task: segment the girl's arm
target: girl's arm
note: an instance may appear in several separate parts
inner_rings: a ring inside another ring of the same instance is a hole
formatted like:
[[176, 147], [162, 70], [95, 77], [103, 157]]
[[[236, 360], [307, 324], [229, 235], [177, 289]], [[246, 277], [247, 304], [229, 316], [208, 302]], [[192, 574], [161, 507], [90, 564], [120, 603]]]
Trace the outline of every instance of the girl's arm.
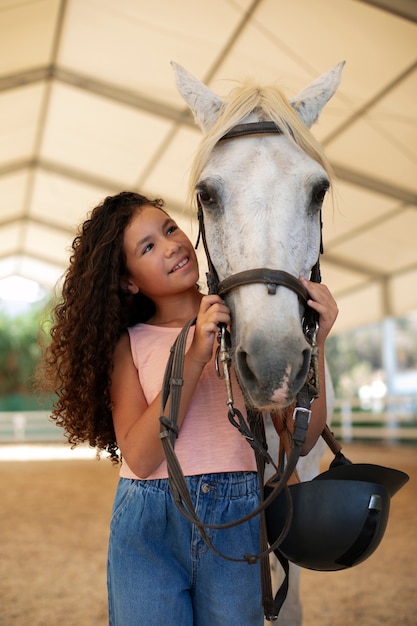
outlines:
[[[318, 373], [320, 389], [320, 396], [314, 400], [311, 406], [312, 413], [305, 440], [301, 450], [302, 455], [308, 454], [315, 445], [325, 426], [327, 418], [326, 387], [325, 382], [325, 357], [324, 353], [325, 341], [336, 319], [338, 312], [337, 304], [327, 287], [322, 284], [311, 282], [301, 277], [299, 278], [308, 291], [310, 298], [307, 303], [320, 314], [319, 325], [316, 338], [318, 351]], [[275, 413], [271, 413], [271, 418], [279, 435], [284, 426], [283, 421], [285, 419], [285, 426], [291, 433], [293, 429], [292, 412], [292, 408], [287, 411], [283, 411]]]
[[308, 305], [320, 314], [319, 325], [316, 338], [318, 351], [318, 372], [320, 388], [320, 397], [314, 400], [311, 407], [312, 411], [311, 418], [307, 434], [306, 441], [302, 448], [302, 455], [306, 455], [314, 446], [321, 434], [326, 424], [327, 414], [325, 377], [325, 341], [337, 317], [338, 311], [337, 305], [327, 286], [320, 283], [315, 283], [302, 278], [301, 281], [308, 291], [310, 298], [308, 301]]
[[[161, 393], [148, 406], [139, 380], [137, 370], [133, 362], [128, 334], [124, 332], [115, 349], [111, 388], [112, 412], [114, 427], [119, 448], [130, 469], [139, 477], [146, 478], [156, 470], [164, 458], [163, 448], [159, 437], [160, 429], [159, 419], [160, 415]], [[180, 428], [205, 365], [212, 358], [214, 341], [218, 331], [218, 323], [230, 324], [229, 310], [218, 295], [202, 297], [193, 340], [185, 356], [182, 392], [178, 418]]]

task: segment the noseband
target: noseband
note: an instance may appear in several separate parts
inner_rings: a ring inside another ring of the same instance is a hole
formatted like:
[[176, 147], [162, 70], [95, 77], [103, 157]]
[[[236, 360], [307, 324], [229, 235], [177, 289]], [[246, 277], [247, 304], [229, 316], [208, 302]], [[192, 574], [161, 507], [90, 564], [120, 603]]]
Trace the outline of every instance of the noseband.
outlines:
[[264, 268], [256, 269], [243, 271], [235, 274], [218, 283], [217, 292], [221, 297], [235, 288], [242, 286], [255, 283], [266, 283], [269, 295], [275, 295], [278, 286], [284, 286], [296, 293], [301, 303], [306, 307], [308, 294], [301, 282], [292, 275], [282, 270], [273, 270]]
[[[316, 326], [317, 318], [314, 311], [307, 307], [308, 293], [299, 279], [283, 270], [266, 268], [251, 269], [237, 273], [220, 281], [218, 275], [211, 258], [206, 239], [203, 210], [200, 199], [197, 195], [199, 230], [199, 235], [196, 247], [201, 236], [208, 264], [207, 282], [209, 293], [215, 293], [223, 296], [238, 287], [250, 284], [259, 283], [266, 284], [269, 295], [275, 295], [278, 286], [286, 287], [294, 292], [305, 309], [304, 324], [304, 330], [307, 334], [312, 326]], [[238, 124], [227, 132], [219, 141], [229, 140], [241, 137], [262, 134], [282, 134], [281, 130], [274, 122], [268, 121]], [[321, 282], [320, 265], [320, 256], [311, 271], [310, 281]], [[320, 255], [323, 251], [322, 238], [320, 244]], [[306, 321], [307, 312], [311, 319]]]

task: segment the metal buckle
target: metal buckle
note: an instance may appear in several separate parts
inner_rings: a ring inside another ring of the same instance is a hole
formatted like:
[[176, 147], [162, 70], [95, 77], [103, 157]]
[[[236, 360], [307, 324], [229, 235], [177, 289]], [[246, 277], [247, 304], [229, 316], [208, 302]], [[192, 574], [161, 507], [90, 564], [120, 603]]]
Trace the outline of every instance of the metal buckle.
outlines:
[[[218, 339], [219, 345], [216, 351], [215, 364], [217, 374], [220, 379], [225, 379], [226, 390], [227, 394], [227, 403], [229, 410], [233, 412], [233, 396], [230, 372], [230, 368], [231, 358], [229, 349], [230, 345], [230, 337], [225, 324], [221, 323], [219, 326]], [[221, 372], [220, 365], [220, 361], [223, 368], [223, 372]]]
[[302, 407], [295, 407], [293, 413], [293, 421], [296, 421], [297, 418], [299, 413], [301, 413], [307, 416], [307, 424], [311, 423], [310, 422], [312, 410]]

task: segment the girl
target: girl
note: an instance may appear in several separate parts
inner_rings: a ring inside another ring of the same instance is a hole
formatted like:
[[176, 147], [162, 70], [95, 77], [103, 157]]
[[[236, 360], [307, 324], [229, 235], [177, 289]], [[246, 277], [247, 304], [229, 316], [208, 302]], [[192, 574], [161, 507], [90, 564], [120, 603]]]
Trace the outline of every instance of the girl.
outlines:
[[[252, 449], [226, 418], [226, 387], [217, 377], [213, 362], [213, 349], [219, 323], [231, 324], [229, 309], [218, 295], [203, 296], [196, 287], [199, 271], [193, 244], [164, 210], [162, 200], [151, 200], [128, 191], [106, 199], [92, 211], [72, 245], [73, 252], [63, 287], [62, 300], [56, 305], [52, 339], [46, 355], [46, 376], [59, 395], [52, 415], [66, 431], [70, 443], [86, 442], [108, 452], [115, 463], [121, 458], [120, 479], [114, 503], [109, 542], [108, 567], [109, 622], [113, 626], [178, 626], [223, 626], [234, 623], [248, 626], [263, 625], [259, 566], [223, 560], [206, 547], [197, 530], [178, 512], [169, 491], [167, 468], [159, 436], [160, 393], [169, 351], [184, 323], [197, 315], [197, 321], [189, 335], [184, 366], [184, 380], [178, 417], [179, 433], [175, 448], [200, 519], [210, 524], [223, 524], [237, 519], [254, 510], [259, 503], [256, 463]], [[259, 552], [259, 522], [256, 518], [243, 525], [209, 534], [217, 549], [232, 556]], [[320, 352], [338, 311], [327, 287], [303, 281], [312, 299], [309, 303], [320, 313], [320, 327], [317, 338]], [[304, 453], [313, 446], [326, 421], [324, 399], [315, 401]], [[234, 384], [234, 406], [244, 412], [244, 402], [236, 380]]]

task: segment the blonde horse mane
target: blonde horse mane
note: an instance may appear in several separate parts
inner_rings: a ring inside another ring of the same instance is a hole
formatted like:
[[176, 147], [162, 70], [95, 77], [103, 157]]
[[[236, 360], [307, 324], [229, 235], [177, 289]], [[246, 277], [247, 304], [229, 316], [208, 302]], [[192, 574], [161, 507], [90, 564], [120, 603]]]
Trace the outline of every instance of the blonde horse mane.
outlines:
[[273, 121], [285, 136], [296, 143], [301, 149], [313, 159], [322, 165], [331, 181], [333, 177], [332, 169], [322, 147], [309, 130], [302, 122], [286, 97], [279, 89], [273, 86], [261, 86], [250, 83], [243, 83], [232, 90], [223, 106], [218, 119], [212, 128], [203, 138], [191, 169], [189, 195], [194, 203], [194, 190], [202, 171], [208, 162], [213, 149], [217, 143], [231, 128], [240, 123], [252, 112], [257, 112], [263, 120]]

